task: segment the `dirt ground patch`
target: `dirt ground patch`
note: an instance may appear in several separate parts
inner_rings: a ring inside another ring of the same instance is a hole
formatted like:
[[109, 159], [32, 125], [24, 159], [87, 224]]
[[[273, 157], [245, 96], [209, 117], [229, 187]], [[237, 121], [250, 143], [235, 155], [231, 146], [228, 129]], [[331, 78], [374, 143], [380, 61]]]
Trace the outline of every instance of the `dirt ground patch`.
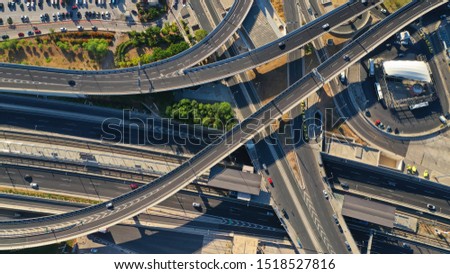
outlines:
[[366, 146], [369, 144], [362, 139], [350, 129], [350, 127], [345, 123], [344, 123], [332, 130], [332, 132], [338, 135], [342, 134], [343, 135], [346, 137], [349, 137], [355, 140], [356, 143]]
[[332, 3], [334, 7], [338, 7], [346, 3], [347, 2], [349, 1], [347, 0], [332, 0]]
[[87, 51], [83, 49], [81, 45], [71, 45], [69, 50], [63, 51], [49, 36], [45, 35], [39, 37], [40, 39], [34, 37], [21, 39], [17, 41], [17, 45], [15, 49], [10, 49], [0, 50], [0, 62], [34, 65], [39, 66], [60, 68], [88, 70], [98, 70], [104, 68], [102, 64], [107, 64], [109, 60], [105, 59], [113, 58], [113, 54], [107, 54], [106, 57], [98, 61], [91, 57]]
[[286, 22], [285, 15], [284, 16], [284, 11], [283, 0], [271, 0], [272, 5], [281, 19], [285, 22]]
[[255, 69], [247, 72], [249, 79], [254, 81], [255, 84], [258, 91], [258, 94], [263, 104], [266, 104], [282, 91], [287, 88], [287, 65], [286, 67], [287, 60], [287, 56], [283, 56], [270, 62]]

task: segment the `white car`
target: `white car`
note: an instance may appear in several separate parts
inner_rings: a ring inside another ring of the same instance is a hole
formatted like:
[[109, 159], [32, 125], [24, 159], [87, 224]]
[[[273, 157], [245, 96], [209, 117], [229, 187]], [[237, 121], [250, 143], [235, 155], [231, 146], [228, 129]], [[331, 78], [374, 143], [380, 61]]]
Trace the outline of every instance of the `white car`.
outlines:
[[113, 210], [114, 208], [114, 206], [112, 202], [110, 202], [106, 204], [106, 208], [109, 210]]
[[39, 187], [40, 186], [36, 183], [30, 183], [30, 187], [34, 189], [38, 189]]
[[387, 10], [383, 8], [382, 7], [381, 11], [383, 14], [387, 14]]
[[323, 190], [323, 194], [325, 199], [328, 199], [329, 197], [329, 196], [326, 190]]
[[194, 208], [201, 208], [201, 204], [196, 202], [193, 202], [192, 205]]
[[61, 32], [67, 32], [67, 28], [63, 27], [60, 28]]
[[80, 31], [84, 30], [83, 29], [83, 27], [79, 25], [78, 27], [77, 25], [77, 29]]

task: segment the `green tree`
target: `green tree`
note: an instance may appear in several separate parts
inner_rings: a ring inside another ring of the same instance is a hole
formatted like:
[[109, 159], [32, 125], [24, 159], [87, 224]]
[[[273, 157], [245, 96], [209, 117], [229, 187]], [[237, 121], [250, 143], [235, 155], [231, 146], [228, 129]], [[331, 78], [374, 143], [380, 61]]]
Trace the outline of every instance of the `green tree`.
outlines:
[[208, 34], [206, 30], [202, 29], [198, 29], [200, 30], [196, 30], [194, 33], [196, 41], [199, 42], [204, 39], [207, 35]]
[[107, 40], [103, 39], [91, 39], [87, 42], [83, 43], [83, 48], [93, 55], [97, 58], [102, 58], [107, 54], [109, 45]]
[[8, 17], [7, 19], [7, 23], [10, 25], [14, 24], [13, 23], [13, 21], [11, 17]]

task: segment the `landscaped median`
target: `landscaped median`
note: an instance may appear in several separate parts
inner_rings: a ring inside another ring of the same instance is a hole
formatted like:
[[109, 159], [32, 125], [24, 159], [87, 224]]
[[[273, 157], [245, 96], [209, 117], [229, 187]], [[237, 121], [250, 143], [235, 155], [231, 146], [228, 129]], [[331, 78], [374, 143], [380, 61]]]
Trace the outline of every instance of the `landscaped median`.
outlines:
[[85, 198], [81, 198], [76, 196], [59, 194], [46, 192], [38, 190], [28, 190], [24, 188], [10, 187], [4, 186], [0, 186], [0, 193], [4, 193], [8, 194], [28, 196], [33, 197], [54, 200], [70, 202], [84, 204], [94, 205], [102, 202], [103, 201], [89, 199]]

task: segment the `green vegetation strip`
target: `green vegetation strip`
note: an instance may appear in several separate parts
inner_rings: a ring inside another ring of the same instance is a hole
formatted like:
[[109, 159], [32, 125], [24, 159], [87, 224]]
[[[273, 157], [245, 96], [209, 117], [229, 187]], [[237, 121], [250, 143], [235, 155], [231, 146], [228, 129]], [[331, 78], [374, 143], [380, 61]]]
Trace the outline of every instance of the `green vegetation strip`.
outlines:
[[96, 204], [101, 203], [101, 201], [99, 201], [83, 198], [74, 197], [70, 196], [65, 196], [60, 194], [44, 193], [46, 192], [36, 191], [32, 191], [13, 188], [4, 187], [0, 187], [0, 193], [28, 196], [47, 199], [63, 201], [78, 203], [95, 205]]
[[228, 102], [224, 102], [211, 104], [203, 103], [199, 103], [195, 100], [183, 99], [179, 101], [179, 102], [167, 107], [165, 114], [169, 117], [188, 124], [200, 124], [204, 126], [221, 130], [229, 130], [236, 124], [236, 120], [234, 117], [234, 113], [231, 106]]

